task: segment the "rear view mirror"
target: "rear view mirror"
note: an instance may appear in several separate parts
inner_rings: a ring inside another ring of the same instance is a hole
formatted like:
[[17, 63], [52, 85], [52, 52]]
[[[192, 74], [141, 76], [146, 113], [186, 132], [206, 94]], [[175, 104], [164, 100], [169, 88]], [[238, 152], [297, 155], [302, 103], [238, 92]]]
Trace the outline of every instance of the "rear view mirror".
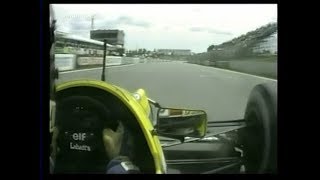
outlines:
[[172, 138], [181, 139], [188, 137], [201, 138], [205, 136], [207, 128], [207, 115], [204, 111], [198, 110], [173, 109], [169, 108], [159, 108], [157, 115], [157, 122], [156, 129], [158, 134], [163, 136]]

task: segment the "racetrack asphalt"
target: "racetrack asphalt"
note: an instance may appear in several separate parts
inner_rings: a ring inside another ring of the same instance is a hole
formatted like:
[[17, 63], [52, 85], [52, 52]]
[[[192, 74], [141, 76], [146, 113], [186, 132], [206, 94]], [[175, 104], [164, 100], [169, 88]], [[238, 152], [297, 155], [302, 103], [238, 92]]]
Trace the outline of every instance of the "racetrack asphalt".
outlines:
[[[192, 64], [179, 62], [163, 62], [159, 63], [142, 63], [130, 65], [110, 67], [106, 68], [106, 80], [111, 83], [124, 88], [132, 92], [140, 88], [144, 88], [151, 99], [155, 100], [165, 107], [170, 107], [205, 110], [208, 115], [208, 121], [230, 120], [243, 118], [248, 97], [254, 86], [261, 83], [277, 83], [276, 80], [249, 75], [215, 68]], [[101, 68], [95, 68], [61, 73], [58, 82], [59, 83], [80, 78], [101, 79]]]

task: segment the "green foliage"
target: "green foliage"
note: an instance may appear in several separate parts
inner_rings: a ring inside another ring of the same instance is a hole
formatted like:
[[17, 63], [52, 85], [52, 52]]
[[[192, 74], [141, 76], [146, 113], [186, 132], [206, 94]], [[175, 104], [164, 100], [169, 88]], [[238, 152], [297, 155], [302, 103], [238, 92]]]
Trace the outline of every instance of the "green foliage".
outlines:
[[214, 49], [215, 45], [211, 44], [213, 45], [211, 45], [207, 48], [207, 52], [212, 51]]

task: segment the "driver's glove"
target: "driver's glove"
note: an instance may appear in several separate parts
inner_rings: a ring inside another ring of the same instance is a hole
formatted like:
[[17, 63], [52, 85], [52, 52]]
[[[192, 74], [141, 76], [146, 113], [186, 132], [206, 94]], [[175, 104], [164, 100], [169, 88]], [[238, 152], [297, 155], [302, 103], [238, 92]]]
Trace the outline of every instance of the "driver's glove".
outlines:
[[121, 148], [124, 131], [124, 128], [121, 122], [120, 121], [117, 129], [115, 132], [111, 129], [109, 128], [105, 128], [102, 133], [103, 137], [103, 141], [106, 153], [109, 158], [112, 159], [118, 156]]
[[127, 156], [120, 156], [120, 151], [122, 146], [124, 133], [124, 129], [123, 124], [119, 121], [119, 125], [116, 131], [113, 131], [113, 130], [109, 128], [105, 128], [102, 133], [103, 137], [104, 147], [105, 145], [105, 150], [107, 155], [111, 160], [108, 164], [106, 169], [106, 173], [109, 174], [131, 174], [140, 173], [140, 171], [138, 167], [133, 164]]
[[109, 174], [136, 174], [140, 173], [140, 171], [138, 167], [132, 163], [128, 157], [124, 156], [119, 156], [113, 159], [108, 163], [106, 173]]

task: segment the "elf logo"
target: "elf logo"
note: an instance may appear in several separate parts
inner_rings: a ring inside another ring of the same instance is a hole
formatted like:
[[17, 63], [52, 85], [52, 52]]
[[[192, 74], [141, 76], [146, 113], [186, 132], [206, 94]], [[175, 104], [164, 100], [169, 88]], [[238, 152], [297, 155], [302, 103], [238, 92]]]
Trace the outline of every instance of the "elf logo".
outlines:
[[86, 137], [86, 133], [73, 133], [72, 136], [73, 139], [77, 141], [85, 141]]

